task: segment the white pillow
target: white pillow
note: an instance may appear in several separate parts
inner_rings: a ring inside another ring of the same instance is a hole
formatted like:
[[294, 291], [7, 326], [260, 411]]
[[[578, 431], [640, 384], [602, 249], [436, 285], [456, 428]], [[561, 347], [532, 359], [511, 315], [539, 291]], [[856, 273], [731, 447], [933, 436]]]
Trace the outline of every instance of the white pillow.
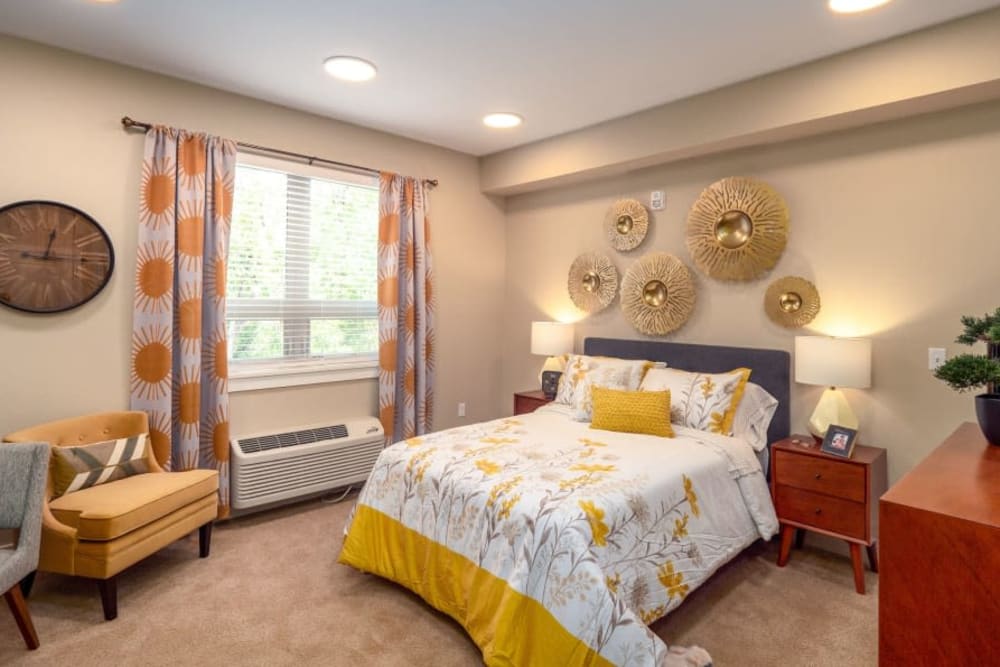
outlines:
[[624, 367], [630, 369], [633, 374], [630, 378], [629, 386], [624, 388], [630, 390], [637, 390], [646, 370], [661, 364], [642, 360], [629, 360], [611, 357], [604, 357], [570, 354], [567, 360], [554, 402], [574, 406], [576, 402], [575, 396], [578, 388], [587, 373], [601, 367]]
[[648, 367], [648, 362], [642, 361], [635, 361], [615, 360], [620, 363], [602, 363], [583, 373], [574, 390], [573, 405], [573, 420], [589, 422], [592, 418], [593, 405], [592, 388], [596, 386], [618, 390], [635, 391], [639, 387], [644, 373]]
[[639, 388], [644, 391], [656, 391], [669, 390], [671, 394], [671, 421], [679, 425], [699, 430], [727, 435], [731, 432], [734, 416], [750, 374], [750, 369], [740, 368], [724, 373], [709, 374], [667, 368], [648, 370]]
[[772, 419], [780, 402], [759, 385], [751, 382], [746, 385], [743, 396], [735, 412], [732, 427], [732, 435], [744, 439], [757, 451], [763, 450], [768, 444], [767, 434]]

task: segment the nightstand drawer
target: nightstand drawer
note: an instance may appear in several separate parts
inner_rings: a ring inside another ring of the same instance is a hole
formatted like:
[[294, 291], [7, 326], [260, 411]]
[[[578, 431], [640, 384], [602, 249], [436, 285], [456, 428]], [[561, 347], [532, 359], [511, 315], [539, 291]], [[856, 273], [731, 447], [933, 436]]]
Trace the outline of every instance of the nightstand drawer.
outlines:
[[838, 461], [828, 460], [805, 454], [797, 454], [777, 449], [774, 453], [775, 458], [773, 467], [776, 483], [838, 497], [864, 504], [866, 498], [866, 479], [864, 466]]
[[866, 507], [864, 503], [850, 501], [783, 485], [778, 483], [775, 487], [775, 501], [777, 514], [781, 520], [791, 521], [859, 540], [866, 540]]

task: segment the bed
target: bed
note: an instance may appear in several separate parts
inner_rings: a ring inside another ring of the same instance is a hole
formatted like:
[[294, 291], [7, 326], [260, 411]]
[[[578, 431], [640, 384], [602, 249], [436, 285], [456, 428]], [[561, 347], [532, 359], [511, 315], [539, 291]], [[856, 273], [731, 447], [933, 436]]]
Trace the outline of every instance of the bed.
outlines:
[[[340, 562], [400, 583], [458, 621], [480, 648], [487, 665], [644, 665], [707, 664], [710, 659], [702, 650], [669, 647], [647, 627], [673, 609], [716, 570], [757, 539], [769, 539], [779, 527], [768, 492], [764, 467], [752, 448], [741, 439], [678, 427], [674, 438], [596, 430], [569, 417], [567, 406], [552, 404], [530, 414], [449, 429], [394, 444], [383, 451], [348, 521]], [[584, 344], [584, 354], [666, 362], [672, 368], [713, 372], [740, 367], [752, 368], [752, 378], [780, 401], [767, 435], [772, 440], [788, 435], [789, 356], [786, 351], [590, 338]]]

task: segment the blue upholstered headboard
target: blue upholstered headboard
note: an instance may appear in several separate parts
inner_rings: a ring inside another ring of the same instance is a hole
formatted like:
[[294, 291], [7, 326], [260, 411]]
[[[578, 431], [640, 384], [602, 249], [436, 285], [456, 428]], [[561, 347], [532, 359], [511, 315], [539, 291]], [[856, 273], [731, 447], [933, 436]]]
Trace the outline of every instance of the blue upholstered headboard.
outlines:
[[786, 351], [680, 343], [662, 341], [597, 338], [585, 338], [584, 343], [584, 354], [591, 355], [666, 362], [670, 367], [682, 370], [715, 373], [724, 372], [741, 367], [751, 368], [750, 380], [761, 386], [778, 400], [779, 404], [768, 430], [768, 442], [774, 442], [790, 435], [790, 354]]

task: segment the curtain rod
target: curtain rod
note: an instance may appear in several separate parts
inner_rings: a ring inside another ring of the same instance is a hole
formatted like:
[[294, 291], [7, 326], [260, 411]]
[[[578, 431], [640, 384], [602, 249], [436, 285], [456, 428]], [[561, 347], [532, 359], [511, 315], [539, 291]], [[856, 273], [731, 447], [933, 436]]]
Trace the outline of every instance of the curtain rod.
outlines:
[[[375, 175], [380, 174], [379, 170], [371, 168], [290, 151], [237, 141], [236, 146], [253, 151], [273, 154], [288, 158], [303, 160], [310, 165], [321, 163]], [[125, 115], [120, 121], [125, 129], [138, 129], [145, 131], [154, 128], [151, 123], [136, 121]], [[438, 179], [424, 179], [424, 183], [434, 188], [438, 185]]]

